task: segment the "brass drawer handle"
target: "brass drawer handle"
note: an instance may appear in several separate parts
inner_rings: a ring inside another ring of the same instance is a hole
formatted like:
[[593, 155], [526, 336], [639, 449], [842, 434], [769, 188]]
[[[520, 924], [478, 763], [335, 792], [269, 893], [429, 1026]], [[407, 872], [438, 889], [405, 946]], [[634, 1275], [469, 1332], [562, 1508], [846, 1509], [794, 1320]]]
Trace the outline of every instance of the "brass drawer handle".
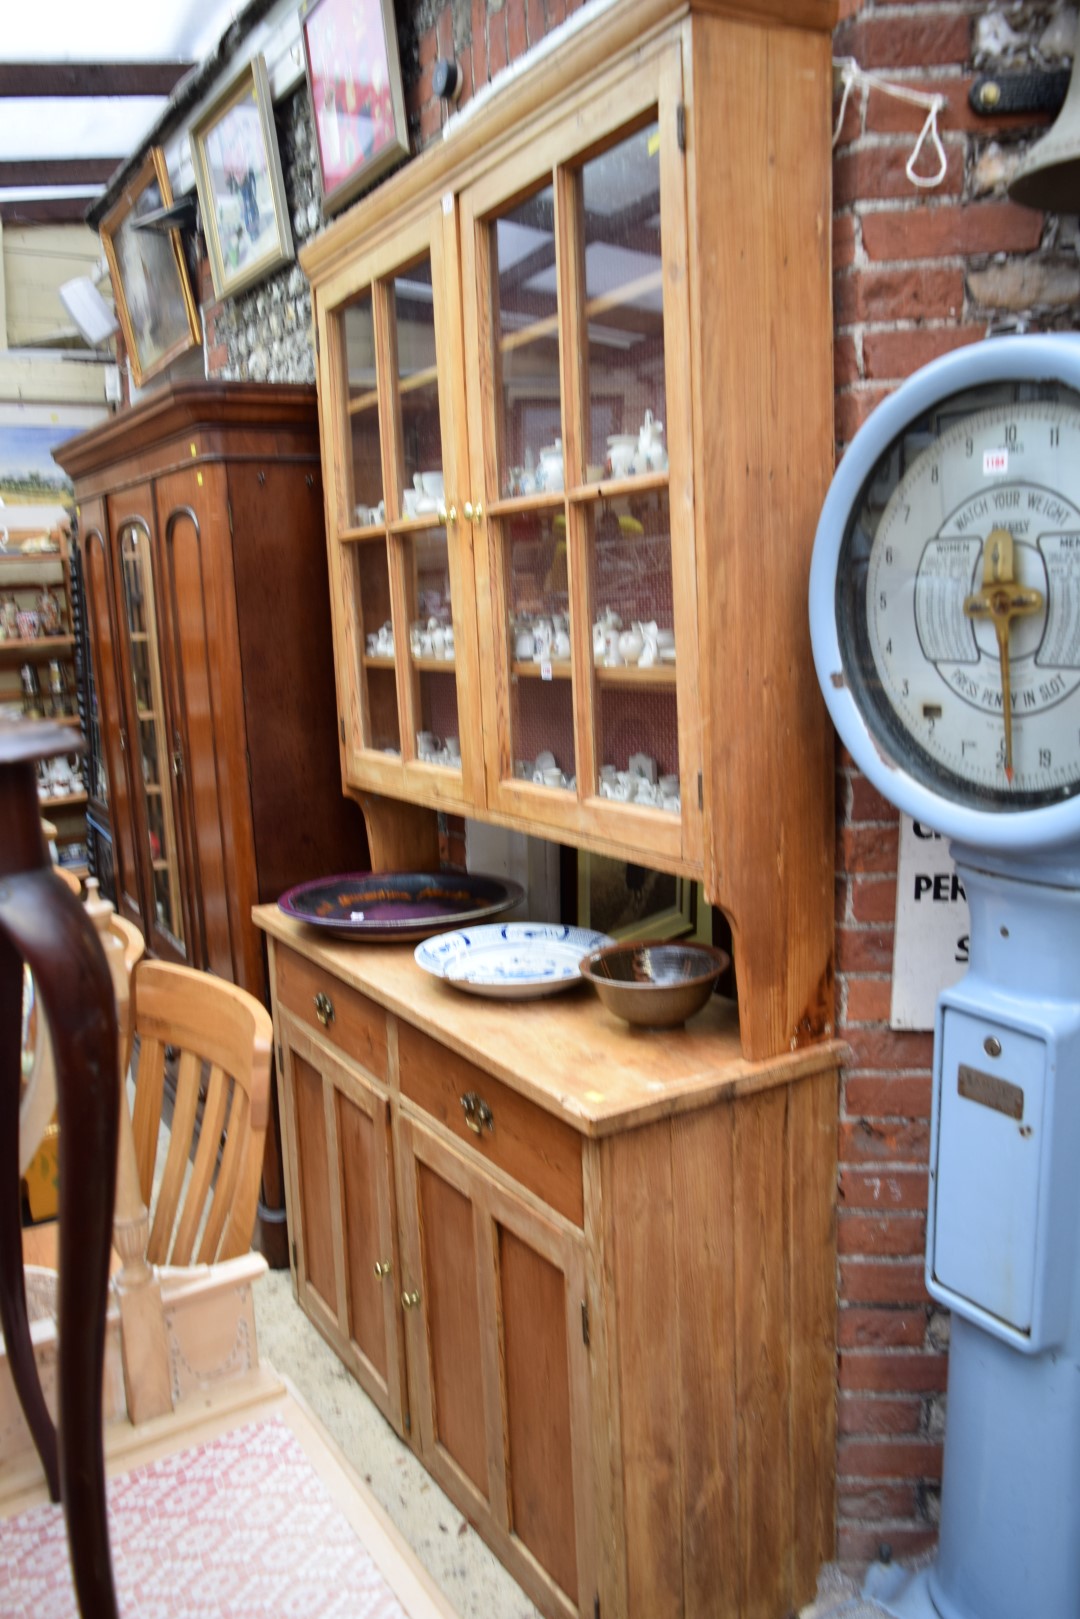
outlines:
[[392, 1273], [392, 1267], [391, 1262], [376, 1261], [374, 1264], [374, 1273], [376, 1277], [381, 1279], [390, 1277]]
[[494, 1124], [492, 1111], [486, 1102], [475, 1092], [467, 1092], [460, 1099], [465, 1115], [466, 1125], [479, 1137], [485, 1128], [493, 1133]]
[[403, 1291], [401, 1295], [401, 1301], [404, 1308], [407, 1309], [415, 1308], [419, 1304], [420, 1296], [418, 1291], [415, 1290], [411, 1291]]
[[324, 1027], [328, 1027], [330, 1023], [334, 1021], [335, 1011], [333, 1004], [329, 996], [320, 991], [314, 996], [314, 1003], [317, 1019]]

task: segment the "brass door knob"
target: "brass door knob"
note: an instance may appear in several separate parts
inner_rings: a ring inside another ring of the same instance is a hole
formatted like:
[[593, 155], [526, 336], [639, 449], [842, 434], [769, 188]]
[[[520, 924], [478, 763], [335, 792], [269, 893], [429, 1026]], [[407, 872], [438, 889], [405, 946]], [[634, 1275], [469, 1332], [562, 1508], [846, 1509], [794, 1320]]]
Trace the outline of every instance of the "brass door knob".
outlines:
[[334, 1021], [335, 1011], [331, 998], [323, 992], [318, 992], [314, 998], [314, 1003], [317, 1019], [324, 1027], [328, 1027], [330, 1023]]
[[376, 1277], [381, 1279], [390, 1277], [392, 1272], [391, 1262], [376, 1261], [374, 1264], [374, 1273]]
[[401, 1301], [404, 1308], [409, 1309], [414, 1308], [419, 1305], [420, 1297], [418, 1290], [403, 1291], [401, 1295]]
[[466, 501], [463, 507], [463, 511], [466, 518], [469, 522], [478, 523], [482, 522], [483, 518], [483, 507], [481, 502], [473, 503]]

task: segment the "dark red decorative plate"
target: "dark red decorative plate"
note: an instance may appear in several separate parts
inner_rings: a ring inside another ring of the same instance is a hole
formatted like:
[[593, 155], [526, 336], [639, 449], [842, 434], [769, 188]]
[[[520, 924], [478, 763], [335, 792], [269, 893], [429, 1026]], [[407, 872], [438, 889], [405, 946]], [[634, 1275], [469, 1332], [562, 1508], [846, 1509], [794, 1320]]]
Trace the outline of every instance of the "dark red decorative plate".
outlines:
[[519, 904], [525, 892], [516, 882], [481, 874], [444, 872], [440, 873], [352, 873], [316, 879], [291, 888], [277, 901], [282, 912], [305, 924], [352, 940], [413, 941], [501, 914]]

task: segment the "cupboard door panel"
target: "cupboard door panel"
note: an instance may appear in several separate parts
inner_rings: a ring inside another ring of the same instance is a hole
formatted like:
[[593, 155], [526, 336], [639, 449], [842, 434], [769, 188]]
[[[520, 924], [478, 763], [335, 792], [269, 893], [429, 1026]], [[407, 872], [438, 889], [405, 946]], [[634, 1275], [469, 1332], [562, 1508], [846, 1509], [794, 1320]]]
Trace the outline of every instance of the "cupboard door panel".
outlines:
[[348, 1333], [385, 1382], [388, 1371], [386, 1332], [386, 1291], [381, 1272], [376, 1276], [375, 1266], [390, 1261], [388, 1251], [385, 1255], [380, 1226], [380, 1182], [385, 1179], [385, 1165], [380, 1176], [380, 1148], [385, 1152], [385, 1142], [379, 1141], [380, 1125], [377, 1119], [339, 1092], [335, 1097], [343, 1211], [348, 1328]]
[[337, 1314], [333, 1235], [331, 1221], [331, 1193], [323, 1084], [323, 1077], [311, 1063], [294, 1051], [292, 1055], [292, 1086], [295, 1112], [294, 1131], [301, 1203], [301, 1229], [298, 1247], [298, 1285], [302, 1292], [311, 1289], [335, 1320]]
[[488, 1491], [484, 1406], [481, 1373], [481, 1329], [477, 1274], [477, 1253], [473, 1206], [470, 1200], [424, 1162], [416, 1164], [423, 1276], [421, 1287], [430, 1357], [432, 1441], [444, 1449], [486, 1498]]
[[511, 1528], [566, 1593], [576, 1602], [578, 1594], [567, 1329], [566, 1279], [562, 1273], [513, 1232], [499, 1226], [499, 1266], [504, 1355]]

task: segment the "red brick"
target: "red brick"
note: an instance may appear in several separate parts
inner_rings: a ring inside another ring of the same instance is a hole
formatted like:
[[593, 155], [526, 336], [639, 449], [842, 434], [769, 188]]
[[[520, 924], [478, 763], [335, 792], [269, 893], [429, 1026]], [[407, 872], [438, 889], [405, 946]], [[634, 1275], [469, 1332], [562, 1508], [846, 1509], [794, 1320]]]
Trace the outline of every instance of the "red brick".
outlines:
[[453, 15], [451, 7], [447, 4], [438, 15], [436, 21], [436, 31], [438, 54], [441, 58], [450, 59], [454, 57]]
[[474, 91], [488, 81], [487, 49], [487, 11], [486, 0], [472, 0], [472, 41], [471, 50], [473, 83]]
[[851, 808], [850, 819], [852, 823], [887, 821], [893, 824], [898, 830], [899, 824], [897, 811], [863, 775], [856, 773], [851, 778]]
[[843, 268], [853, 263], [855, 255], [855, 221], [853, 215], [840, 215], [833, 218], [832, 245], [833, 266], [837, 269]]
[[433, 65], [439, 54], [437, 28], [428, 28], [418, 36], [417, 44], [419, 65], [423, 68]]
[[838, 1150], [841, 1162], [846, 1164], [889, 1163], [926, 1163], [929, 1155], [929, 1127], [926, 1121], [893, 1120], [889, 1122], [864, 1118], [842, 1123], [839, 1132]]
[[837, 1496], [837, 1510], [840, 1520], [861, 1519], [894, 1520], [915, 1517], [919, 1508], [915, 1487], [912, 1483], [851, 1481], [844, 1483]]
[[891, 981], [887, 979], [849, 979], [846, 986], [844, 1021], [845, 1025], [853, 1023], [887, 1021], [891, 1011]]
[[[877, 18], [864, 17], [841, 25], [834, 37], [835, 54], [855, 57], [862, 67], [872, 69], [958, 64], [966, 66], [970, 55], [971, 23], [966, 16], [943, 13], [925, 18], [909, 15], [900, 21], [891, 17]], [[908, 107], [913, 116], [919, 116], [916, 109]]]
[[839, 1198], [844, 1207], [893, 1212], [901, 1210], [921, 1211], [927, 1208], [928, 1174], [915, 1169], [885, 1169], [875, 1172], [852, 1168], [842, 1168], [839, 1175]]
[[864, 879], [858, 875], [852, 883], [852, 914], [855, 921], [868, 923], [893, 921], [896, 907], [896, 882], [894, 877], [872, 878]]
[[896, 1349], [881, 1351], [846, 1350], [840, 1356], [840, 1387], [844, 1390], [893, 1393], [904, 1391], [927, 1393], [943, 1393], [947, 1386], [948, 1359], [946, 1355], [925, 1351]]
[[837, 930], [837, 969], [841, 972], [874, 972], [891, 971], [893, 954], [893, 927], [871, 928], [844, 927]]
[[837, 396], [835, 403], [835, 430], [838, 443], [842, 445], [849, 444], [875, 407], [892, 390], [875, 386], [855, 389]]
[[565, 0], [546, 0], [546, 9], [549, 30], [555, 28], [565, 20], [566, 11]]
[[[863, 128], [863, 106], [864, 98], [859, 88], [853, 88], [848, 98], [842, 123], [836, 138], [836, 150], [841, 151], [862, 137]], [[835, 131], [840, 111], [842, 92], [833, 100], [832, 125]]]
[[983, 326], [968, 326], [960, 327], [939, 327], [897, 331], [867, 332], [864, 338], [864, 363], [867, 377], [901, 379], [941, 355], [982, 340], [985, 334]]
[[506, 32], [506, 19], [505, 8], [488, 14], [488, 63], [490, 76], [493, 78], [508, 65], [509, 59]]
[[[866, 146], [838, 153], [833, 164], [834, 206], [846, 206], [868, 199], [912, 198], [924, 194], [908, 176], [906, 169], [912, 147], [910, 137], [885, 145]], [[964, 152], [962, 140], [950, 139], [945, 144], [947, 164], [945, 176], [933, 192], [934, 197], [959, 196], [963, 188]], [[925, 147], [915, 168], [918, 175], [936, 173], [939, 163], [936, 153], [928, 153]]]
[[[845, 1394], [838, 1402], [838, 1430], [841, 1435], [909, 1435], [919, 1432], [922, 1402], [918, 1397], [900, 1398], [877, 1398]], [[884, 1503], [879, 1503], [876, 1515], [885, 1516]]]
[[881, 1544], [887, 1541], [897, 1559], [912, 1558], [935, 1546], [938, 1536], [936, 1528], [929, 1527], [884, 1525], [880, 1529], [840, 1524], [837, 1533], [837, 1555], [841, 1564], [862, 1567], [877, 1557]]
[[895, 821], [888, 825], [882, 826], [845, 827], [842, 833], [838, 856], [842, 869], [864, 873], [872, 872], [895, 874], [897, 870], [899, 843], [899, 823]]
[[930, 1119], [932, 1083], [928, 1072], [922, 1075], [873, 1077], [861, 1075], [847, 1075], [844, 1085], [844, 1106], [848, 1117], [860, 1117], [914, 1119]]
[[[930, 78], [904, 75], [904, 87], [925, 94], [942, 96], [946, 103], [939, 116], [939, 127], [943, 132], [976, 133], [988, 140], [1002, 133], [1022, 129], [1038, 130], [1051, 120], [1041, 115], [1019, 114], [990, 119], [974, 111], [968, 97], [975, 76], [966, 74], [960, 77]], [[867, 100], [865, 127], [867, 132], [890, 134], [905, 131], [914, 137], [926, 116], [920, 108], [871, 88]]]
[[526, 11], [528, 40], [530, 45], [535, 45], [544, 36], [546, 29], [546, 20], [543, 0], [527, 0]]
[[931, 1032], [896, 1031], [861, 1028], [850, 1032], [847, 1037], [852, 1050], [852, 1058], [848, 1067], [853, 1071], [880, 1070], [907, 1071], [931, 1068], [933, 1040]]
[[834, 283], [834, 305], [837, 324], [841, 326], [864, 322], [933, 319], [957, 319], [963, 308], [964, 278], [961, 268], [923, 267], [854, 270], [836, 277]]
[[856, 1213], [851, 1215], [842, 1211], [837, 1223], [837, 1237], [838, 1249], [841, 1254], [895, 1256], [923, 1255], [925, 1249], [925, 1219], [920, 1215], [907, 1214], [893, 1217], [879, 1218]]
[[506, 0], [506, 26], [509, 58], [512, 62], [524, 55], [528, 47], [525, 0]]
[[919, 1348], [923, 1345], [926, 1335], [926, 1313], [924, 1308], [900, 1310], [896, 1309], [851, 1306], [840, 1309], [838, 1320], [838, 1344], [841, 1349], [891, 1347]]
[[838, 1444], [838, 1476], [847, 1477], [891, 1478], [918, 1477], [937, 1479], [941, 1476], [942, 1446], [939, 1441], [923, 1440], [865, 1440], [845, 1439]]
[[1039, 245], [1043, 222], [1041, 213], [1007, 202], [988, 202], [968, 205], [950, 204], [912, 209], [893, 209], [867, 213], [862, 216], [862, 242], [871, 260], [911, 260], [1003, 252], [1031, 251]]
[[921, 1261], [895, 1260], [872, 1262], [856, 1259], [842, 1260], [840, 1267], [840, 1291], [842, 1298], [854, 1303], [927, 1303], [929, 1297], [926, 1291], [924, 1266]]
[[859, 380], [860, 374], [859, 363], [854, 340], [851, 336], [839, 336], [834, 339], [834, 387], [839, 388]]
[[420, 132], [422, 140], [428, 141], [438, 134], [442, 123], [442, 112], [441, 103], [432, 98], [421, 107], [420, 118]]

